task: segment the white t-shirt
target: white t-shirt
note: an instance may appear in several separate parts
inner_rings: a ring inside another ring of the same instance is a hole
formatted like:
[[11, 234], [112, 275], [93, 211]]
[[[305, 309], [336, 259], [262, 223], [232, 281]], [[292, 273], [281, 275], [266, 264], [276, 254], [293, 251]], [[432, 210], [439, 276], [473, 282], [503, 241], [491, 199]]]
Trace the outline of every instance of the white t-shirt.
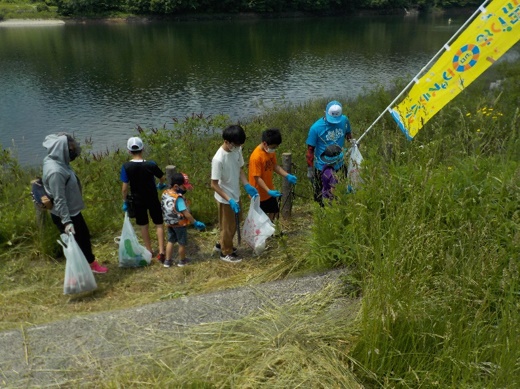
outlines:
[[[225, 151], [222, 146], [217, 151], [212, 160], [211, 179], [214, 180], [218, 180], [219, 185], [229, 197], [238, 202], [240, 198], [240, 170], [244, 163], [242, 152], [242, 148], [232, 152]], [[217, 201], [221, 203], [228, 204], [228, 201], [223, 198], [216, 191], [214, 196]]]

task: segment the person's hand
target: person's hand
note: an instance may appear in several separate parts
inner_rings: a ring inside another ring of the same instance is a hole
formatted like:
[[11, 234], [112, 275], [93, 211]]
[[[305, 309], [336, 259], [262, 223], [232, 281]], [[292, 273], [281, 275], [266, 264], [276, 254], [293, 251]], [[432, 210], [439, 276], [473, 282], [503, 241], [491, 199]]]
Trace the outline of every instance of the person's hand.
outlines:
[[311, 182], [312, 184], [314, 181], [314, 168], [312, 167], [308, 167], [307, 170], [307, 177]]
[[267, 192], [269, 196], [277, 198], [277, 197], [281, 197], [282, 196], [282, 192], [281, 194], [278, 190], [273, 190], [275, 189], [271, 190], [270, 190]]
[[194, 224], [193, 224], [196, 229], [200, 231], [201, 230], [205, 229], [206, 227], [204, 223], [199, 221], [195, 221]]
[[244, 187], [249, 196], [254, 197], [257, 195], [258, 195], [258, 193], [257, 189], [253, 187], [253, 186], [248, 183], [244, 185]]
[[65, 233], [68, 234], [75, 234], [75, 231], [73, 223], [69, 223], [65, 225]]
[[156, 187], [158, 190], [162, 190], [166, 188], [166, 184], [164, 183], [159, 182], [156, 186]]
[[234, 199], [230, 199], [229, 202], [229, 204], [234, 212], [237, 213], [239, 213], [240, 209], [239, 205]]
[[295, 175], [289, 174], [286, 177], [287, 181], [291, 184], [296, 184], [297, 180], [297, 177]]
[[126, 201], [124, 201], [122, 206], [122, 210], [123, 212], [127, 212], [128, 210], [128, 205]]

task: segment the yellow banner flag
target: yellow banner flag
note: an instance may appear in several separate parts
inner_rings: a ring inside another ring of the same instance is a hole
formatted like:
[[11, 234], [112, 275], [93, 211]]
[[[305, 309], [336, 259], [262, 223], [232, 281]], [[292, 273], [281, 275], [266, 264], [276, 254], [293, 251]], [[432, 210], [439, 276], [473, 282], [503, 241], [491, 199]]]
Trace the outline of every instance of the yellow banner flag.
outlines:
[[425, 75], [418, 79], [403, 101], [389, 111], [392, 116], [406, 136], [411, 140], [428, 121], [450, 101], [477, 78], [520, 39], [520, 0], [493, 0], [485, 7], [481, 6], [479, 14], [450, 46], [445, 46], [445, 51], [426, 73]]

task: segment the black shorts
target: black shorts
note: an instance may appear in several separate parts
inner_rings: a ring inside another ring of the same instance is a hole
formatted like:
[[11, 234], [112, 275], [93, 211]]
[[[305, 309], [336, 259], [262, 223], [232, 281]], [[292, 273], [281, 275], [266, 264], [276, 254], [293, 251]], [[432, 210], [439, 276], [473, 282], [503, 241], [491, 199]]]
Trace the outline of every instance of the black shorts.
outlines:
[[279, 213], [280, 208], [279, 210], [278, 198], [272, 197], [268, 199], [260, 202], [260, 208], [267, 214], [274, 214]]
[[163, 218], [161, 204], [158, 199], [155, 202], [153, 198], [150, 202], [146, 203], [136, 202], [135, 205], [135, 212], [136, 224], [140, 226], [149, 225], [148, 213], [150, 217], [155, 225], [163, 225]]

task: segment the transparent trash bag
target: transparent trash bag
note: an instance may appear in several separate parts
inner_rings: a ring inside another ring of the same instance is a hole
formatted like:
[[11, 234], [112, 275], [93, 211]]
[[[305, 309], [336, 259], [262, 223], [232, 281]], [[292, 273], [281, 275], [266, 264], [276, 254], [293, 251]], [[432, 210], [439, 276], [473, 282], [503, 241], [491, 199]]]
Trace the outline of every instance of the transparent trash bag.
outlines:
[[349, 155], [348, 171], [347, 175], [349, 182], [353, 189], [358, 189], [363, 185], [364, 181], [361, 176], [360, 172], [363, 159], [359, 149], [358, 145], [354, 142], [352, 147], [350, 148]]
[[150, 265], [152, 254], [143, 246], [139, 242], [136, 235], [127, 212], [126, 211], [121, 235], [119, 243], [119, 267], [140, 267]]
[[61, 234], [61, 238], [58, 242], [63, 248], [66, 259], [64, 287], [64, 294], [75, 294], [95, 290], [97, 286], [94, 276], [89, 264], [75, 239], [73, 234]]
[[275, 233], [275, 229], [274, 225], [269, 218], [260, 207], [260, 200], [259, 196], [255, 196], [251, 201], [248, 215], [244, 222], [242, 230], [242, 237], [249, 246], [252, 247], [256, 255], [260, 255], [266, 248], [266, 239]]

